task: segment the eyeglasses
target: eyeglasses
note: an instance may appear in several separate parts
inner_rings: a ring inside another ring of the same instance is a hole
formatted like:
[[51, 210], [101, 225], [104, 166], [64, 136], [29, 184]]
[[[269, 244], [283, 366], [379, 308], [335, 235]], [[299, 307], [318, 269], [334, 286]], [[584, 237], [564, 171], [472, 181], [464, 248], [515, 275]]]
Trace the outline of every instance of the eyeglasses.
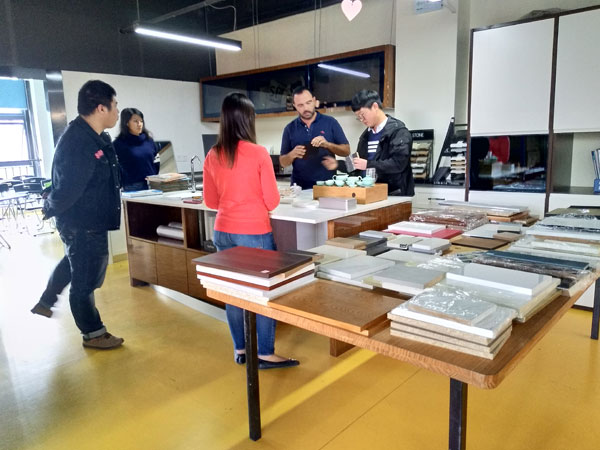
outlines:
[[361, 121], [361, 122], [365, 120], [365, 117], [363, 113], [358, 113], [356, 114], [355, 115], [355, 120], [360, 121]]

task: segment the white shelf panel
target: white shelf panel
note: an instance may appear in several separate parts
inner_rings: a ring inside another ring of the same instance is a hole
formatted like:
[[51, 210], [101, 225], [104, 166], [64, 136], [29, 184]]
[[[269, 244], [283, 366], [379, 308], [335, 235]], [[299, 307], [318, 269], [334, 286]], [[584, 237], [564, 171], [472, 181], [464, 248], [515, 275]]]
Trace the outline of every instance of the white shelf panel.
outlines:
[[598, 9], [560, 17], [557, 55], [555, 108], [554, 125], [555, 132], [587, 132], [600, 130], [600, 45], [600, 9]]
[[548, 124], [550, 100], [554, 19], [547, 19], [538, 21], [474, 32], [473, 38], [473, 53], [471, 107], [471, 124], [470, 131], [472, 136], [531, 134], [548, 134]]

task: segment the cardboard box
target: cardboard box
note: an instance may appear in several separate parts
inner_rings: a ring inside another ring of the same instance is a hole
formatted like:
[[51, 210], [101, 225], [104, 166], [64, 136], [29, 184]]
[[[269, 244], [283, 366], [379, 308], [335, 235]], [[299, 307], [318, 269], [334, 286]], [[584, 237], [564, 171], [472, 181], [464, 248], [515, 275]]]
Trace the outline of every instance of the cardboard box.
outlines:
[[336, 186], [313, 186], [313, 198], [318, 199], [321, 197], [355, 198], [358, 204], [365, 204], [380, 201], [387, 199], [387, 184], [383, 183], [378, 183], [370, 187], [354, 187], [344, 186], [340, 187]]

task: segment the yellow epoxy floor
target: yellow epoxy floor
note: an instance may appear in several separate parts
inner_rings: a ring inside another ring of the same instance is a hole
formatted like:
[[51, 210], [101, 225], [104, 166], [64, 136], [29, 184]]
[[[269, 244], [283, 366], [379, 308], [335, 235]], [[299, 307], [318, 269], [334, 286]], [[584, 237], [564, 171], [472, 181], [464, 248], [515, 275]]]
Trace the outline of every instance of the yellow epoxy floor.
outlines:
[[[227, 325], [180, 304], [148, 287], [130, 288], [126, 262], [110, 265], [105, 284], [97, 293], [97, 304], [109, 331], [126, 339], [123, 348], [110, 351], [83, 349], [64, 294], [50, 320], [29, 312], [45, 286], [50, 271], [63, 253], [57, 234], [36, 237], [5, 233], [14, 249], [0, 249], [0, 449], [80, 450], [171, 449], [288, 449], [297, 450], [386, 449], [423, 450], [447, 448], [449, 379], [363, 350], [353, 350], [338, 358], [328, 356], [328, 339], [285, 325], [278, 327], [277, 352], [301, 359], [299, 368], [260, 372], [263, 438], [256, 443], [247, 439], [245, 370], [234, 363]], [[600, 448], [600, 346], [589, 338], [591, 312], [571, 310], [496, 390], [469, 389], [467, 448], [490, 450], [532, 449], [549, 450], [595, 450]]]

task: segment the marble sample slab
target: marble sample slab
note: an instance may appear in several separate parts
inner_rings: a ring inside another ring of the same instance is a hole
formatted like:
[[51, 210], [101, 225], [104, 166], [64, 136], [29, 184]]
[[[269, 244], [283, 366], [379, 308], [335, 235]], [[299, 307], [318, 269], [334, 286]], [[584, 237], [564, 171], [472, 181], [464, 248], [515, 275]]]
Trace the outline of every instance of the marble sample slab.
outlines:
[[448, 280], [454, 280], [481, 286], [503, 290], [532, 297], [539, 294], [550, 286], [554, 282], [551, 276], [486, 265], [474, 263], [465, 264], [463, 274], [449, 273], [446, 276]]
[[378, 271], [381, 271], [394, 265], [394, 262], [386, 259], [365, 255], [361, 255], [328, 264], [319, 266], [319, 272], [323, 272], [338, 277], [355, 280]]

